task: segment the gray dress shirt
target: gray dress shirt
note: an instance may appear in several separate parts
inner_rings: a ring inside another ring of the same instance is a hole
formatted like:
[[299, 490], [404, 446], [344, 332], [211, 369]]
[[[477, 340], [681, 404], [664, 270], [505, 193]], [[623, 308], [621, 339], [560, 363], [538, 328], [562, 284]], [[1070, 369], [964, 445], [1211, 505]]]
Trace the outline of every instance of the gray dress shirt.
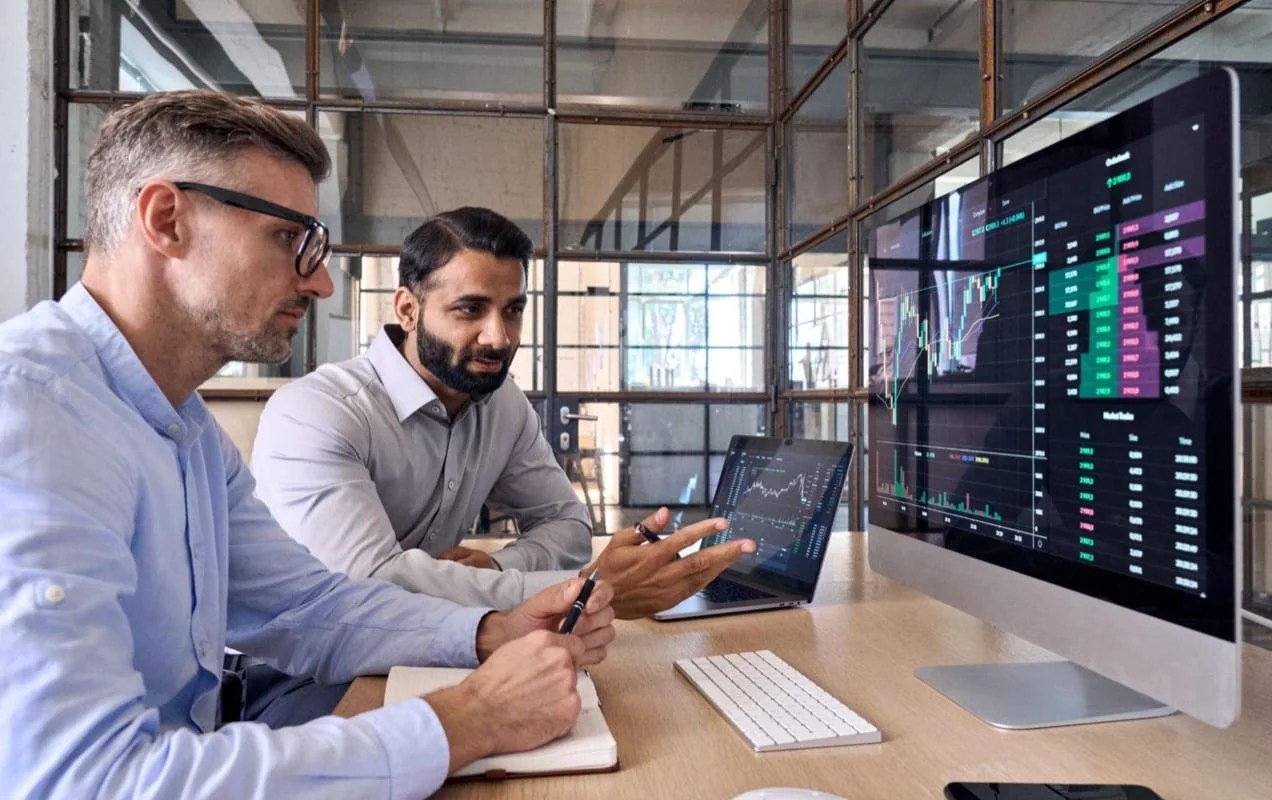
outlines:
[[[285, 530], [332, 569], [357, 577], [376, 576], [412, 590], [466, 604], [508, 609], [540, 589], [573, 576], [591, 557], [590, 520], [541, 432], [537, 415], [520, 389], [509, 379], [497, 391], [469, 402], [452, 422], [437, 396], [396, 348], [403, 335], [399, 326], [386, 326], [364, 356], [326, 366], [277, 390], [264, 408], [251, 459], [259, 494]], [[433, 557], [460, 543], [484, 503], [516, 518], [523, 536], [492, 555], [503, 571], [473, 568]]]

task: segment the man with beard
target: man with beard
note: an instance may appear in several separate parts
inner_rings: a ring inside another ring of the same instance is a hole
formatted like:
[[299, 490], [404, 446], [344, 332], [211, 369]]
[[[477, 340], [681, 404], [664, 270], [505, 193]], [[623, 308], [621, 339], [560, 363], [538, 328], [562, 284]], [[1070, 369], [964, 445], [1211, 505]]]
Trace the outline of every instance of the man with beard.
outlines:
[[[463, 208], [437, 215], [410, 234], [403, 244], [393, 307], [397, 325], [387, 325], [365, 355], [320, 369], [276, 391], [262, 414], [252, 457], [259, 493], [286, 530], [332, 568], [359, 577], [372, 576], [459, 602], [510, 608], [542, 587], [573, 576], [591, 557], [589, 517], [544, 439], [534, 410], [515, 382], [505, 380], [520, 337], [532, 243], [514, 223], [488, 209]], [[614, 609], [619, 618], [641, 617], [669, 607], [698, 590], [754, 544], [748, 540], [729, 541], [677, 560], [676, 552], [728, 526], [722, 519], [699, 522], [651, 544], [636, 528], [617, 533], [595, 564], [615, 590]], [[523, 534], [515, 541], [492, 555], [458, 545], [485, 503], [516, 516]], [[641, 523], [650, 539], [669, 522], [666, 508]]]

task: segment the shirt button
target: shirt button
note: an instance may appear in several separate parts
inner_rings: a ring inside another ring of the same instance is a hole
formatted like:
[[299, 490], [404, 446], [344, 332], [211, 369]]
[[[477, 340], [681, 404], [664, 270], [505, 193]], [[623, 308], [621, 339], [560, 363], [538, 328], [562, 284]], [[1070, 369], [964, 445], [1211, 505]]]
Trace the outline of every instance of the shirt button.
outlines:
[[170, 434], [174, 436], [178, 435], [181, 431], [181, 425], [175, 422], [167, 425], [165, 430]]
[[439, 404], [434, 404], [431, 410], [435, 413], [440, 413], [442, 412], [442, 408]]
[[47, 603], [55, 605], [64, 601], [66, 593], [64, 588], [60, 585], [53, 584], [46, 587], [44, 591], [44, 598]]
[[447, 486], [448, 484], [448, 489], [452, 490], [453, 491], [455, 487], [455, 483], [453, 480], [449, 480]]

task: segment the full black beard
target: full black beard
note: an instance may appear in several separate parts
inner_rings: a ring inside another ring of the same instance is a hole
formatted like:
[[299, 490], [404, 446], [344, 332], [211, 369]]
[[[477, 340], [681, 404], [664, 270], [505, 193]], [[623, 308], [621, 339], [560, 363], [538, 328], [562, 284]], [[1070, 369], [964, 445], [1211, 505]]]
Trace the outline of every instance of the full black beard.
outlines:
[[[434, 337], [423, 330], [422, 319], [417, 324], [417, 350], [420, 364], [445, 385], [458, 392], [468, 395], [483, 395], [492, 393], [501, 386], [508, 374], [515, 349], [496, 350], [490, 347], [466, 352], [461, 358], [456, 356], [455, 349], [443, 340]], [[503, 361], [503, 367], [497, 374], [476, 374], [465, 368], [464, 364], [477, 358], [497, 358]]]

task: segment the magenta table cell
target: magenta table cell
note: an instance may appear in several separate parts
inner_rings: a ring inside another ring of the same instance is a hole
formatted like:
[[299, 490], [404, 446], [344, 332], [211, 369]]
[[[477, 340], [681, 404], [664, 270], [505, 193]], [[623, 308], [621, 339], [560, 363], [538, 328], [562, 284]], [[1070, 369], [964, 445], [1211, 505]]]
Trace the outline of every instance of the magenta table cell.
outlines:
[[1119, 386], [1119, 395], [1124, 398], [1139, 398], [1143, 399], [1160, 397], [1160, 388], [1158, 380], [1140, 382], [1124, 383]]
[[1193, 237], [1188, 239], [1171, 242], [1131, 254], [1118, 255], [1119, 271], [1126, 272], [1205, 255], [1204, 237]]

